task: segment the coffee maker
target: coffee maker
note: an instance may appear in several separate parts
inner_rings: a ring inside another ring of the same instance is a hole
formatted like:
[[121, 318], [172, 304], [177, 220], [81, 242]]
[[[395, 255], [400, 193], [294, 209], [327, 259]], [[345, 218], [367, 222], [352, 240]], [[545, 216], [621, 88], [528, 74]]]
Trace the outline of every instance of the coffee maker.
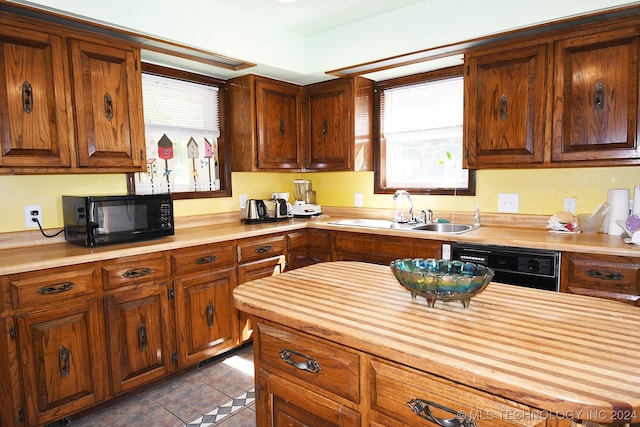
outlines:
[[291, 212], [294, 217], [306, 217], [321, 215], [321, 207], [315, 203], [316, 199], [315, 191], [311, 187], [311, 181], [307, 180], [299, 179], [293, 181], [294, 197], [295, 201], [291, 208]]

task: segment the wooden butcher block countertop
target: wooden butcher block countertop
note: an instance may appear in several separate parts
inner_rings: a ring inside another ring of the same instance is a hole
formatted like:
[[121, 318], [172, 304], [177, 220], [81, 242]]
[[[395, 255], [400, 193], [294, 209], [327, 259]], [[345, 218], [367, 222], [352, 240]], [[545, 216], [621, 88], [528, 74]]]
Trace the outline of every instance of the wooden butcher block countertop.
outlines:
[[398, 284], [389, 267], [357, 262], [326, 262], [240, 285], [234, 292], [234, 304], [239, 310], [329, 340], [555, 414], [566, 415], [572, 418], [602, 422], [623, 421], [639, 422], [640, 407], [640, 308], [600, 299], [492, 283], [465, 309], [459, 301], [437, 302], [434, 308], [429, 308], [424, 298], [412, 299], [409, 293]]

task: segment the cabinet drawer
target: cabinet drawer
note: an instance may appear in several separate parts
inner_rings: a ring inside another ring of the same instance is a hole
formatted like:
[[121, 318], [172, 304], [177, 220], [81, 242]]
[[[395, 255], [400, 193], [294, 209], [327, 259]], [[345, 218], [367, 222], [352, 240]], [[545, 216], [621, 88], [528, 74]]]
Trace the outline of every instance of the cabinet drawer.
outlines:
[[157, 280], [166, 280], [167, 273], [166, 262], [166, 258], [164, 253], [157, 254], [129, 257], [117, 260], [105, 262], [102, 268], [103, 286], [105, 290], [125, 286], [136, 284], [141, 282]]
[[564, 253], [562, 260], [562, 278], [561, 291], [618, 300], [623, 302], [640, 304], [640, 266], [636, 258], [596, 255]]
[[171, 270], [174, 275], [200, 272], [229, 266], [234, 264], [236, 260], [236, 248], [234, 244], [226, 243], [227, 244], [205, 245], [183, 250], [179, 250], [171, 253]]
[[[441, 420], [449, 420], [455, 418], [456, 414], [462, 414], [474, 420], [478, 427], [544, 427], [547, 420], [540, 416], [542, 412], [533, 410], [527, 406], [483, 392], [415, 370], [374, 358], [370, 363], [371, 379], [371, 406], [374, 411], [371, 416], [379, 425], [394, 426], [406, 425], [432, 427], [435, 423], [422, 417], [425, 411], [419, 411], [419, 416], [409, 405], [410, 401], [414, 405], [422, 405], [428, 408], [432, 415]], [[442, 425], [447, 425], [445, 421]]]
[[38, 306], [47, 306], [51, 304], [90, 294], [95, 291], [95, 284], [99, 277], [96, 264], [91, 263], [38, 271], [13, 275], [9, 276], [9, 280], [13, 307], [17, 309]]
[[238, 243], [238, 261], [241, 263], [262, 259], [284, 254], [285, 248], [285, 239], [283, 235], [244, 240]]
[[358, 403], [360, 399], [359, 390], [359, 358], [356, 353], [328, 341], [300, 334], [290, 329], [265, 323], [259, 323], [259, 359], [267, 370], [272, 369], [297, 378], [322, 389]]

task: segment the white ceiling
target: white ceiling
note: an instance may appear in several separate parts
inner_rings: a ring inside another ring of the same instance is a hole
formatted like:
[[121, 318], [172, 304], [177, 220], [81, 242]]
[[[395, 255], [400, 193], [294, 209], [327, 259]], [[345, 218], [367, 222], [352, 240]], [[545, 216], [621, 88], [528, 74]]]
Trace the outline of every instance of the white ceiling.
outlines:
[[297, 0], [286, 3], [276, 0], [211, 0], [211, 3], [221, 5], [242, 13], [249, 11], [253, 17], [257, 17], [270, 25], [280, 27], [301, 35], [306, 36], [348, 24], [413, 4], [421, 2], [423, 0]]
[[[435, 48], [578, 15], [639, 3], [622, 0], [538, 0], [534, 2], [506, 0], [376, 0], [297, 0], [292, 3], [282, 3], [277, 0], [120, 0], [98, 1], [74, 0], [7, 0], [12, 2], [71, 16], [196, 48], [200, 50], [257, 64], [258, 66], [241, 71], [231, 71], [209, 65], [161, 55], [150, 51], [143, 51], [143, 60], [206, 74], [225, 79], [248, 73], [264, 75], [300, 84], [307, 84], [332, 78], [325, 72], [365, 63]], [[400, 69], [367, 75], [376, 80], [459, 64], [460, 55]]]

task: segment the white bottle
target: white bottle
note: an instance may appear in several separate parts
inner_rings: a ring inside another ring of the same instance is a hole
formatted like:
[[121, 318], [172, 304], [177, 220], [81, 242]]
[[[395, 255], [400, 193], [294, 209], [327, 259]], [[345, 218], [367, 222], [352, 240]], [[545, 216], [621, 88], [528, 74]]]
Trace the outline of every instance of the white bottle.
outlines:
[[473, 217], [473, 225], [476, 226], [480, 226], [480, 218], [479, 203], [476, 203], [475, 206]]

